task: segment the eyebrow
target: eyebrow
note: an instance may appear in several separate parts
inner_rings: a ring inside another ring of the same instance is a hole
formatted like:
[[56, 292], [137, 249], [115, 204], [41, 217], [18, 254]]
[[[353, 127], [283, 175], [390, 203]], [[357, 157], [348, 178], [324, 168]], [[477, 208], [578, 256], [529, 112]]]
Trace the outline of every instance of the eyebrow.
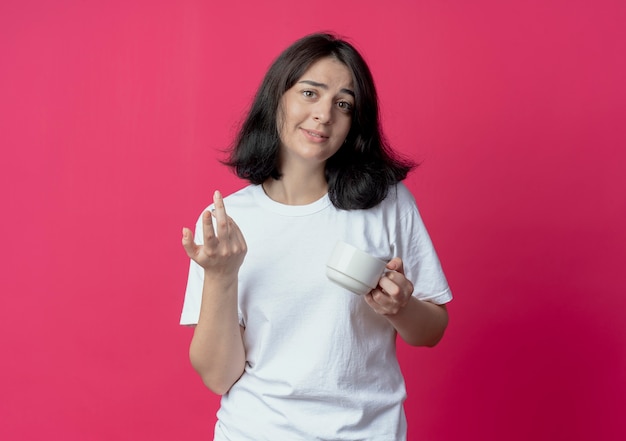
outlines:
[[[326, 84], [317, 82], [310, 80], [302, 80], [298, 82], [306, 84], [326, 90], [328, 90], [328, 86]], [[355, 98], [355, 92], [349, 89], [344, 88], [339, 91], [341, 92], [350, 95]]]

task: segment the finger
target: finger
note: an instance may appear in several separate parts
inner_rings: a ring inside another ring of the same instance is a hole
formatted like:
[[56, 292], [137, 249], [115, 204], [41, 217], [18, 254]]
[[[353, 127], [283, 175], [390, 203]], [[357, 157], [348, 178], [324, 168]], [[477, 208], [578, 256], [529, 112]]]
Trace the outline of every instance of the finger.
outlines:
[[214, 194], [214, 203], [215, 211], [213, 214], [216, 220], [216, 226], [217, 234], [218, 238], [226, 238], [229, 236], [228, 221], [228, 216], [227, 216], [222, 196], [220, 192], [217, 189]]
[[372, 290], [364, 296], [366, 303], [376, 311], [377, 311], [380, 306], [378, 304], [374, 298], [374, 291], [376, 290]]
[[366, 295], [365, 299], [368, 304], [376, 313], [381, 314], [386, 314], [390, 312], [393, 308], [396, 303], [389, 295], [380, 288], [376, 288]]
[[247, 248], [245, 238], [243, 234], [238, 226], [233, 219], [229, 216], [228, 217], [229, 227], [229, 231], [231, 239], [234, 239], [245, 248]]
[[215, 238], [215, 234], [213, 226], [212, 213], [207, 210], [202, 215], [202, 225], [204, 244], [208, 244]]
[[394, 274], [390, 272], [383, 276], [379, 281], [379, 288], [382, 293], [388, 296], [395, 296], [399, 292], [399, 288], [396, 282], [392, 279]]
[[394, 301], [402, 304], [406, 303], [407, 299], [412, 295], [414, 289], [412, 284], [402, 273], [395, 271], [386, 274], [380, 279], [379, 285], [384, 292]]
[[182, 233], [182, 244], [184, 249], [186, 253], [190, 258], [195, 255], [196, 245], [193, 240], [193, 234], [189, 228], [183, 228]]
[[413, 294], [414, 288], [413, 283], [408, 279], [404, 273], [402, 267], [401, 269], [402, 271], [396, 271], [387, 273], [386, 275], [394, 284], [398, 286], [400, 291], [405, 294], [409, 296]]
[[[372, 291], [372, 296], [373, 298], [378, 304], [383, 305], [387, 303], [392, 300], [393, 294], [387, 291], [384, 287], [379, 284], [379, 285], [376, 289]], [[393, 287], [393, 285], [389, 286]]]

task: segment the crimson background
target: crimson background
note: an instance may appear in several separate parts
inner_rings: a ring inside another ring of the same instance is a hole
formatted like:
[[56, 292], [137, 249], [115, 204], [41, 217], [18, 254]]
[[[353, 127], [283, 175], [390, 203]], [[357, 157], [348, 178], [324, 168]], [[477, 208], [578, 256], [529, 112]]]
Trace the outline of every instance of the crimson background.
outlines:
[[363, 1], [270, 2], [148, 1], [11, 0], [0, 3], [0, 175], [2, 255], [0, 298], [0, 439], [137, 440], [209, 439], [219, 399], [203, 388], [186, 359], [191, 330], [177, 326], [188, 265], [180, 244], [181, 226], [191, 226], [217, 187], [227, 194], [244, 185], [218, 163], [271, 59], [293, 40], [312, 31], [333, 30], [352, 39], [368, 59], [378, 83], [386, 132], [396, 148], [423, 163], [406, 182], [416, 196], [455, 294], [449, 332], [435, 349], [411, 349], [400, 343], [399, 354], [408, 385], [407, 410], [410, 440], [625, 440], [626, 378], [625, 270], [626, 250], [625, 146], [626, 6], [622, 1]]

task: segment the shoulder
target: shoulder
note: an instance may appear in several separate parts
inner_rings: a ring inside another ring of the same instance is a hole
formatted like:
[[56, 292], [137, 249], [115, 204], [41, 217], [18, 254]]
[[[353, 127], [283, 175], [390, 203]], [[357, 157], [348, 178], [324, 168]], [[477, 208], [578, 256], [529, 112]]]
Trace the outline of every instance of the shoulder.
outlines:
[[400, 182], [390, 188], [395, 192], [398, 203], [405, 204], [415, 205], [416, 204], [414, 196], [404, 183]]
[[382, 219], [386, 219], [390, 229], [409, 229], [418, 226], [421, 230], [422, 218], [415, 199], [414, 195], [404, 183], [400, 182], [389, 186], [386, 198], [374, 209], [377, 210], [376, 215]]
[[[243, 205], [247, 202], [254, 198], [260, 187], [256, 185], [251, 184], [244, 187], [234, 192], [224, 196], [224, 202], [227, 208], [231, 205]], [[212, 203], [206, 207], [205, 210], [211, 210], [214, 208], [214, 204]]]
[[404, 212], [417, 209], [415, 198], [409, 189], [401, 181], [399, 183], [389, 186], [387, 195], [383, 201], [379, 205], [380, 209], [385, 211], [393, 209], [395, 211]]
[[[250, 184], [224, 197], [224, 203], [227, 213], [232, 217], [233, 213], [252, 206], [252, 203], [255, 199], [255, 195], [259, 190], [260, 186]], [[212, 203], [205, 207], [203, 211], [212, 211], [214, 208], [214, 204]], [[202, 213], [201, 213], [197, 221], [199, 226], [201, 223]]]
[[256, 197], [256, 194], [260, 191], [262, 191], [262, 187], [259, 185], [250, 184], [228, 195], [224, 198], [225, 204], [229, 203], [237, 204], [244, 203]]

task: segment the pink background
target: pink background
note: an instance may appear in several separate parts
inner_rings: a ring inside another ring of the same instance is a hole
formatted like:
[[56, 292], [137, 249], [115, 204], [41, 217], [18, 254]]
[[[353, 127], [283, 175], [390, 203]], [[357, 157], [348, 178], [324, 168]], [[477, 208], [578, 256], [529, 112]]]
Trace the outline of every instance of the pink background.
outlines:
[[622, 1], [351, 1], [319, 0], [314, 3], [286, 1], [156, 1], [11, 0], [0, 3], [0, 170], [2, 257], [0, 288], [0, 440], [132, 440], [210, 439], [218, 402], [195, 375], [186, 357], [192, 330], [178, 326], [188, 262], [180, 245], [181, 226], [192, 226], [216, 188], [227, 194], [245, 185], [218, 163], [271, 60], [294, 39], [316, 30], [333, 30], [351, 38], [369, 62], [378, 84], [386, 131], [394, 146], [423, 163], [407, 182], [417, 199], [454, 291], [449, 332], [435, 349], [411, 349], [400, 343], [399, 356], [407, 379], [409, 440], [626, 440], [626, 268], [626, 182], [624, 175], [626, 156], [626, 4]]

